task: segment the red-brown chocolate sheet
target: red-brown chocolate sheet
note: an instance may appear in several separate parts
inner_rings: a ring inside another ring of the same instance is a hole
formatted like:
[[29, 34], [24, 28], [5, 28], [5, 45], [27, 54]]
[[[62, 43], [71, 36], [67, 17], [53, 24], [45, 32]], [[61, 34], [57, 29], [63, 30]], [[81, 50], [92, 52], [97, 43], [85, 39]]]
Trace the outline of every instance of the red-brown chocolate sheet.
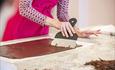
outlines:
[[56, 47], [50, 45], [52, 40], [53, 39], [41, 39], [43, 40], [38, 40], [26, 42], [14, 44], [2, 46], [0, 46], [0, 56], [1, 56], [13, 59], [18, 59], [30, 57], [39, 56], [49, 54], [63, 51], [71, 49], [70, 48]]

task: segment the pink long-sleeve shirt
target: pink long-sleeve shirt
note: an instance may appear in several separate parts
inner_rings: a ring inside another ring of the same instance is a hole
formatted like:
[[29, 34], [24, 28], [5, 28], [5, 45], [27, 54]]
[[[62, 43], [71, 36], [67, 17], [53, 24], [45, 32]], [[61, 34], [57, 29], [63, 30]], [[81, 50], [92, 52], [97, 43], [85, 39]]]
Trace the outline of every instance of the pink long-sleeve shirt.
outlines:
[[19, 3], [18, 8], [16, 14], [12, 17], [11, 17], [7, 23], [3, 37], [3, 41], [11, 40], [16, 39], [29, 37], [38, 36], [46, 34], [48, 34], [49, 28], [49, 26], [47, 26], [47, 23], [45, 23], [46, 18], [48, 17], [53, 18], [52, 14], [51, 16], [51, 11], [54, 6], [57, 5], [57, 18], [61, 21], [68, 21], [68, 8], [69, 0], [19, 0]]

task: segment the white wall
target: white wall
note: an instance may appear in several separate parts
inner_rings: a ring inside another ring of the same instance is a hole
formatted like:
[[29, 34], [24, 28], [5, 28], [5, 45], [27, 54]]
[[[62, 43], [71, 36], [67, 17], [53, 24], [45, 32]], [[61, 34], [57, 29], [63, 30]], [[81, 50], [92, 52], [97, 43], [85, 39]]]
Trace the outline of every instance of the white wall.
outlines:
[[89, 10], [88, 9], [89, 5], [88, 7], [89, 4], [88, 0], [78, 0], [78, 18], [79, 18], [78, 22], [79, 26], [83, 27], [87, 25], [89, 23], [88, 19], [89, 21]]
[[89, 0], [89, 23], [92, 24], [115, 24], [115, 0]]
[[78, 9], [79, 13], [78, 11], [79, 21], [80, 26], [86, 26], [93, 25], [108, 24], [114, 24], [115, 26], [115, 0], [78, 0], [78, 3], [79, 7], [75, 9]]

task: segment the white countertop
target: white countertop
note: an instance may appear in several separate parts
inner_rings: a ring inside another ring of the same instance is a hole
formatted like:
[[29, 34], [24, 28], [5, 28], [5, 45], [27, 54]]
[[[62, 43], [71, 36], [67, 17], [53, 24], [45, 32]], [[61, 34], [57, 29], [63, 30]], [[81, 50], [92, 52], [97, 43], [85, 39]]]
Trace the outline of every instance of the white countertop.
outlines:
[[[92, 37], [89, 39], [80, 38], [79, 37], [78, 42], [83, 42], [85, 45], [82, 47], [81, 47], [74, 49], [66, 51], [53, 54], [42, 56], [28, 58], [20, 59], [10, 59], [2, 57], [0, 57], [0, 60], [6, 61], [12, 63], [16, 64], [17, 65], [22, 65], [22, 68], [26, 63], [26, 65], [30, 65], [31, 67], [31, 65], [36, 63], [36, 61], [38, 66], [39, 64], [39, 70], [41, 70], [45, 68], [53, 70], [94, 70], [94, 67], [90, 66], [84, 66], [85, 63], [93, 60], [99, 60], [100, 58], [104, 60], [115, 60], [115, 36], [104, 35], [100, 35], [97, 37]], [[28, 41], [41, 39], [44, 38], [51, 38], [51, 36], [50, 36], [46, 35], [48, 36], [36, 37], [28, 38], [16, 40], [9, 41], [5, 42], [1, 42], [1, 45], [11, 44], [15, 43]], [[90, 43], [92, 45], [86, 45]]]

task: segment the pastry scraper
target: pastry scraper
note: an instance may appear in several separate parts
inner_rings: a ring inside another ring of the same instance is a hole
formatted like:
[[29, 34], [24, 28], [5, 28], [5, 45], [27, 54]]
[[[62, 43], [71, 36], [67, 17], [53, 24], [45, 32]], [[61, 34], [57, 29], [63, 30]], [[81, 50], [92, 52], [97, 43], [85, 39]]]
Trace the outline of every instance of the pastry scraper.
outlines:
[[[78, 37], [78, 36], [75, 32], [75, 34], [72, 35], [74, 36], [64, 37], [61, 32], [58, 32], [55, 36], [54, 40], [51, 42], [51, 46], [52, 45], [56, 47], [64, 47], [75, 48], [80, 46], [81, 45], [78, 46], [76, 42], [76, 41]], [[69, 21], [69, 22], [72, 26], [73, 28], [77, 22], [77, 19], [75, 18], [71, 18]]]

